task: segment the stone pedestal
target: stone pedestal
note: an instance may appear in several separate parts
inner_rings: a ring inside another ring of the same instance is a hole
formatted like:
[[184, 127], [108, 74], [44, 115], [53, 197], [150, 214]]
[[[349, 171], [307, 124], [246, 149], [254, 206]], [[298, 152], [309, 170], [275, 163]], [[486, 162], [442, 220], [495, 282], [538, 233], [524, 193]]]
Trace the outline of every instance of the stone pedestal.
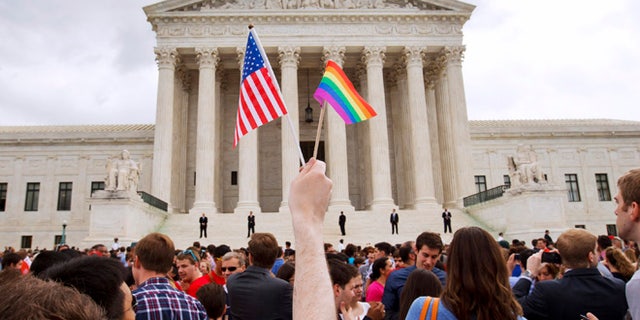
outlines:
[[142, 201], [139, 195], [131, 193], [127, 191], [96, 191], [88, 201], [90, 208], [89, 235], [83, 241], [83, 245], [88, 246], [99, 243], [107, 245], [112, 242], [115, 237], [119, 238], [120, 242], [125, 243], [135, 242], [149, 233], [157, 231], [162, 225], [168, 217], [168, 213], [157, 208], [153, 207]]

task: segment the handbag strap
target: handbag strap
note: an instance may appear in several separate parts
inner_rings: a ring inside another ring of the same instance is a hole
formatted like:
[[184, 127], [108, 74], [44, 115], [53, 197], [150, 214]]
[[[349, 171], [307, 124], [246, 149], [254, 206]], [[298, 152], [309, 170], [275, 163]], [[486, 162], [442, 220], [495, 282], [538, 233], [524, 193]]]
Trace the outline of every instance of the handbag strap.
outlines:
[[[439, 298], [426, 297], [425, 301], [422, 308], [419, 319], [422, 320], [422, 319], [426, 320], [426, 316], [428, 312], [429, 309], [431, 309], [431, 315], [430, 320], [435, 320], [437, 319], [439, 304]], [[433, 304], [433, 308], [431, 308], [432, 303]]]

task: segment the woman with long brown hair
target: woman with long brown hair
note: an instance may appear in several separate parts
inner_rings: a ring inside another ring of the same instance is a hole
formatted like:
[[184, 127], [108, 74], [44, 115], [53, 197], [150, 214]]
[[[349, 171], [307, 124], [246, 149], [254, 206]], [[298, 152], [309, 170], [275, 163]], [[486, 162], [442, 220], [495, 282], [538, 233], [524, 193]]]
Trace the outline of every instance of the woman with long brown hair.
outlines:
[[449, 250], [446, 285], [440, 299], [434, 299], [422, 297], [415, 300], [412, 305], [406, 318], [407, 320], [432, 319], [431, 313], [437, 314], [436, 319], [455, 319], [464, 320], [475, 319], [479, 320], [508, 319], [522, 319], [523, 310], [512, 294], [509, 283], [509, 274], [505, 260], [498, 244], [489, 233], [479, 227], [466, 227], [456, 231]]
[[620, 249], [613, 247], [608, 247], [605, 251], [605, 258], [604, 263], [608, 268], [611, 272], [614, 277], [622, 280], [628, 282], [631, 278], [635, 272], [635, 268], [625, 255]]

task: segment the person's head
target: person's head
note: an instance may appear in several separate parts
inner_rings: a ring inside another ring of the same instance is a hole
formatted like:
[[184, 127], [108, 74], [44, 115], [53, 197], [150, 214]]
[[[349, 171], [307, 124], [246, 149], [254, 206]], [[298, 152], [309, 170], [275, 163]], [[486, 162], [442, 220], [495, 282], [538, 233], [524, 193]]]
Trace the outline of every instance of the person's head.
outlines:
[[612, 242], [612, 246], [622, 250], [624, 248], [624, 244], [621, 238], [616, 236], [611, 240]]
[[356, 295], [356, 287], [355, 278], [360, 276], [358, 269], [351, 265], [336, 259], [328, 259], [327, 262], [336, 304], [336, 307], [339, 308], [341, 302], [345, 302], [348, 306]]
[[614, 198], [617, 205], [615, 212], [617, 218], [616, 223], [620, 237], [626, 240], [640, 241], [640, 169], [634, 169], [629, 171], [619, 178], [617, 184], [618, 188], [618, 192]]
[[216, 319], [220, 318], [224, 315], [226, 308], [226, 294], [223, 287], [216, 283], [210, 283], [201, 287], [196, 293], [196, 298], [201, 302], [205, 309], [209, 319]]
[[442, 251], [443, 247], [443, 243], [441, 238], [438, 234], [431, 232], [423, 232], [417, 237], [414, 250], [416, 253], [416, 267], [421, 269], [432, 270], [435, 266], [437, 261], [439, 261]]
[[60, 252], [54, 251], [42, 251], [35, 257], [30, 267], [30, 272], [32, 275], [37, 277], [48, 268], [59, 263], [62, 263], [70, 259], [66, 255]]
[[398, 253], [401, 260], [405, 267], [406, 266], [411, 266], [415, 264], [416, 256], [414, 249], [414, 242], [412, 241], [407, 241], [398, 249]]
[[441, 283], [436, 275], [431, 271], [423, 269], [416, 269], [409, 274], [409, 275], [401, 292], [400, 299], [399, 319], [405, 319], [412, 302], [417, 298], [421, 296], [439, 297], [443, 289]]
[[231, 251], [233, 252], [227, 252], [221, 259], [220, 267], [222, 275], [226, 280], [231, 274], [239, 273], [245, 271], [246, 267], [246, 260], [243, 254]]
[[202, 276], [200, 269], [200, 258], [198, 252], [191, 248], [179, 253], [176, 258], [176, 265], [178, 268], [178, 274], [181, 280], [187, 282], [191, 282]]
[[205, 213], [202, 213], [202, 217], [205, 217]]
[[204, 274], [208, 274], [210, 271], [211, 273], [211, 264], [209, 260], [205, 259], [204, 259], [200, 261], [199, 268], [201, 273]]
[[392, 264], [388, 257], [383, 257], [375, 260], [372, 267], [372, 271], [370, 277], [371, 281], [374, 281], [381, 277], [385, 277], [385, 279], [392, 270]]
[[375, 251], [375, 257], [376, 259], [384, 257], [389, 257], [393, 252], [394, 247], [390, 244], [386, 242], [379, 242], [374, 245]]
[[324, 249], [325, 253], [337, 253], [337, 251], [331, 243], [324, 243]]
[[599, 235], [597, 238], [596, 242], [597, 244], [597, 251], [599, 252], [603, 251], [607, 248], [612, 246], [612, 240], [606, 235]]
[[126, 271], [120, 261], [115, 259], [106, 259], [96, 256], [87, 256], [71, 260], [51, 267], [44, 272], [43, 278], [51, 280], [60, 283], [65, 286], [74, 288], [80, 292], [89, 296], [101, 307], [105, 310], [106, 314], [109, 319], [135, 319], [135, 312], [132, 308], [132, 297], [128, 287], [125, 283], [125, 279]]
[[339, 213], [342, 215], [344, 215], [344, 212], [342, 211]]
[[500, 247], [488, 232], [478, 227], [465, 227], [456, 231], [450, 245], [447, 268], [447, 281], [441, 299], [458, 319], [468, 319], [470, 314], [474, 314], [480, 319], [515, 319], [517, 315], [522, 315], [522, 309], [511, 292], [509, 282], [509, 274], [506, 263]]
[[559, 269], [555, 264], [549, 263], [542, 263], [539, 268], [537, 275], [537, 280], [540, 281], [554, 280], [558, 276], [559, 270]]
[[270, 269], [273, 265], [280, 250], [276, 238], [271, 233], [254, 233], [249, 242], [249, 257], [251, 265], [263, 268]]
[[290, 241], [286, 241], [285, 244], [285, 248], [287, 248], [287, 249], [291, 247], [291, 242]]
[[23, 259], [17, 253], [9, 252], [11, 253], [7, 253], [3, 256], [1, 266], [2, 266], [2, 270], [4, 270], [8, 268], [13, 268], [19, 270], [21, 269], [23, 263]]
[[231, 252], [231, 248], [227, 245], [226, 244], [222, 244], [218, 246], [213, 250], [213, 257], [216, 264], [219, 264], [223, 256], [230, 252]]
[[583, 229], [569, 229], [559, 236], [556, 242], [556, 247], [562, 259], [562, 263], [568, 268], [574, 269], [577, 268], [587, 268], [595, 266], [598, 262], [598, 258], [595, 251], [596, 247], [596, 236]]
[[357, 247], [354, 244], [350, 243], [348, 244], [347, 244], [344, 250], [344, 254], [345, 254], [349, 257], [354, 257], [357, 251]]
[[137, 271], [141, 269], [163, 275], [167, 274], [172, 267], [174, 258], [174, 253], [175, 249], [173, 241], [166, 235], [159, 233], [151, 233], [144, 237], [136, 244], [134, 254], [133, 274], [137, 284], [142, 283], [137, 275]]
[[620, 249], [614, 247], [610, 247], [605, 250], [605, 265], [613, 272], [618, 271], [624, 276], [630, 278], [635, 271], [635, 269], [632, 264], [626, 256]]
[[252, 216], [253, 214], [253, 213], [251, 210], [249, 213], [249, 216]]
[[89, 255], [93, 255], [97, 256], [108, 257], [110, 256], [109, 249], [103, 244], [95, 244], [91, 249], [89, 253]]
[[544, 238], [540, 238], [536, 240], [536, 244], [535, 247], [536, 248], [540, 250], [544, 250], [547, 246], [546, 240]]
[[293, 286], [294, 286], [295, 278], [295, 263], [293, 262], [286, 262], [279, 268], [276, 277], [284, 280], [288, 282]]
[[0, 273], [0, 292], [2, 292], [2, 299], [0, 299], [0, 315], [6, 320], [39, 319], [59, 319], [98, 320], [107, 319], [104, 310], [97, 305], [89, 296], [82, 294], [76, 290], [51, 281], [45, 281], [35, 277], [27, 276], [21, 276], [18, 270], [6, 270]]

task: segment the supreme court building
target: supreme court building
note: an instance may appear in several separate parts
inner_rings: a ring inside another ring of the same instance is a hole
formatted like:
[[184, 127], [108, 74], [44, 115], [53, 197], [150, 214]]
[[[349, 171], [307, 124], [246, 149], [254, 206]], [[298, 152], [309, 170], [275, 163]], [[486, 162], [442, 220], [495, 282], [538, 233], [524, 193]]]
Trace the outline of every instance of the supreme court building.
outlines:
[[[377, 110], [378, 117], [347, 126], [332, 108], [327, 109], [320, 141], [319, 158], [327, 162], [327, 174], [333, 181], [328, 220], [341, 211], [375, 224], [386, 225], [390, 209], [402, 209], [408, 239], [431, 226], [440, 226], [442, 206], [454, 210], [454, 227], [474, 224], [525, 240], [547, 228], [556, 234], [569, 227], [584, 227], [599, 234], [616, 232], [611, 200], [616, 191], [616, 178], [640, 163], [640, 122], [616, 120], [548, 120], [468, 121], [462, 67], [465, 50], [462, 29], [475, 7], [456, 0], [167, 0], [144, 8], [157, 40], [158, 87], [155, 125], [48, 126], [44, 127], [0, 127], [0, 244], [31, 248], [59, 243], [60, 224], [74, 225], [69, 243], [87, 242], [119, 236], [121, 240], [134, 241], [129, 225], [145, 225], [145, 219], [97, 221], [96, 211], [123, 199], [95, 200], [95, 193], [103, 188], [110, 160], [126, 148], [140, 170], [138, 189], [166, 204], [166, 215], [158, 220], [160, 231], [181, 233], [179, 217], [197, 217], [203, 212], [216, 222], [225, 242], [225, 223], [240, 225], [248, 212], [272, 214], [273, 219], [285, 218], [290, 183], [300, 168], [299, 152], [287, 121], [277, 119], [249, 133], [233, 148], [241, 70], [249, 24], [254, 25], [280, 84], [293, 129], [307, 160], [312, 155], [320, 107], [312, 97], [328, 58], [340, 64], [361, 95]], [[488, 202], [465, 206], [463, 198], [495, 187], [504, 191], [513, 184], [514, 173], [507, 161], [523, 144], [532, 152], [544, 176], [544, 185], [536, 184]], [[184, 222], [184, 230], [195, 231], [193, 222]], [[96, 235], [98, 230], [122, 230]], [[280, 232], [275, 223], [269, 231]], [[376, 235], [377, 228], [365, 232]], [[290, 236], [284, 229], [281, 238]]]

